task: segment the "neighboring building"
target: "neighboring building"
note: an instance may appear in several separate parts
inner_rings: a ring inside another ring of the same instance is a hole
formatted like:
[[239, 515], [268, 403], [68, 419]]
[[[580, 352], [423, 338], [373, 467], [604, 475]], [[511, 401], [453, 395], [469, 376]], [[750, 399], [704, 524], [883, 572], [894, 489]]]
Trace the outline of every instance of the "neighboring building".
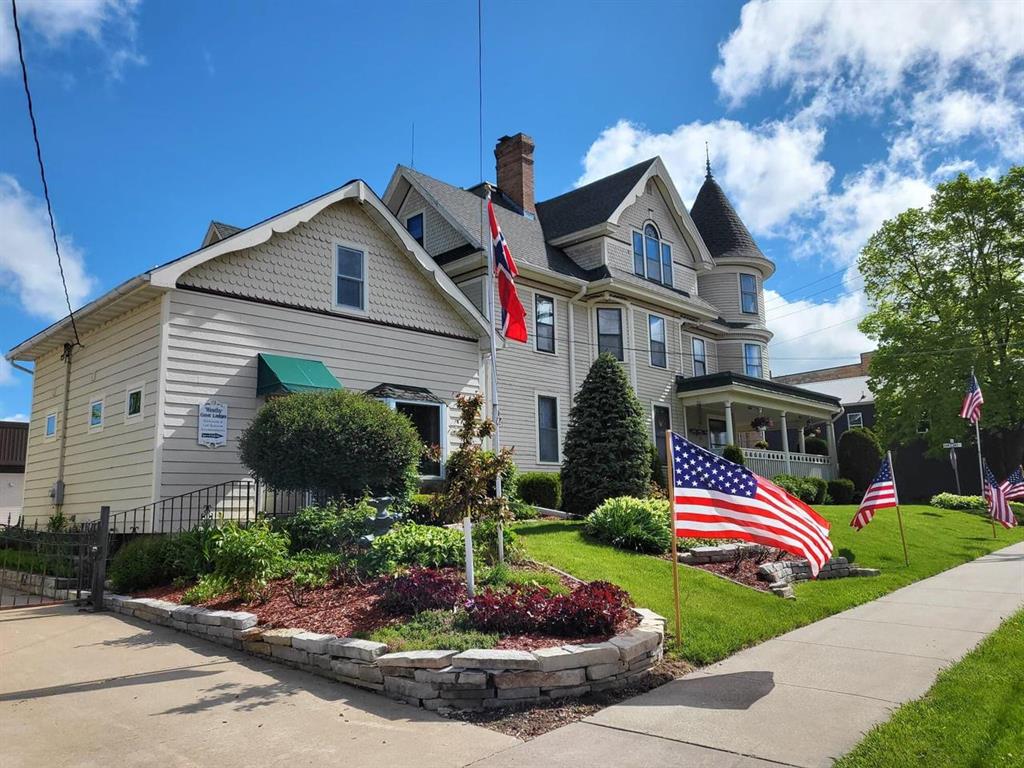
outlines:
[[[503, 443], [514, 447], [519, 468], [557, 470], [572, 398], [600, 350], [620, 359], [645, 409], [652, 438], [660, 446], [669, 427], [717, 450], [738, 438], [751, 414], [766, 414], [790, 424], [830, 423], [840, 409], [838, 398], [771, 382], [762, 286], [775, 267], [760, 251], [709, 171], [691, 212], [687, 211], [660, 158], [650, 160], [547, 201], [534, 202], [533, 141], [519, 133], [496, 146], [497, 184], [462, 189], [399, 165], [382, 199], [360, 180], [245, 229], [211, 222], [199, 250], [132, 279], [75, 313], [82, 346], [70, 347], [73, 331], [67, 317], [8, 352], [8, 359], [36, 361], [25, 498], [26, 515], [49, 515], [57, 503], [69, 514], [92, 515], [104, 504], [121, 510], [247, 476], [237, 457], [237, 439], [267, 395], [301, 389], [343, 387], [367, 392], [409, 415], [424, 439], [448, 453], [449, 409], [456, 392], [489, 391], [485, 276], [488, 235], [481, 232], [483, 204], [488, 191], [520, 271], [519, 290], [528, 315], [529, 344], [501, 344], [497, 355]], [[785, 463], [796, 473], [830, 474], [834, 461], [787, 452]], [[443, 473], [443, 462], [421, 468], [427, 478]], [[226, 436], [218, 440], [226, 405]]]
[[0, 524], [16, 524], [21, 516], [24, 477], [29, 424], [25, 422], [7, 421], [0, 421]]
[[[858, 363], [791, 374], [775, 377], [776, 382], [800, 386], [839, 398], [843, 408], [843, 414], [836, 422], [835, 430], [838, 440], [849, 429], [855, 427], [874, 428], [876, 420], [874, 396], [868, 384], [870, 362], [873, 352], [861, 353]], [[956, 479], [950, 460], [927, 457], [925, 440], [921, 439], [893, 448], [893, 459], [900, 498], [906, 501], [924, 501], [941, 492], [957, 492]], [[980, 483], [973, 445], [966, 445], [956, 450], [960, 473], [961, 491], [966, 494], [980, 494]], [[769, 444], [776, 448], [782, 440], [778, 434], [769, 434]]]

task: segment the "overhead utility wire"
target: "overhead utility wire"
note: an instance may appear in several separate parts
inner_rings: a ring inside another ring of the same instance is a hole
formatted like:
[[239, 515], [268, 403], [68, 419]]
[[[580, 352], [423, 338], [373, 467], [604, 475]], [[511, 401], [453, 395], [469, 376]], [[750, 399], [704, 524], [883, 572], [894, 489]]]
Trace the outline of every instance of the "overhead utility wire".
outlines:
[[41, 179], [51, 232], [70, 320], [75, 339], [75, 344], [81, 345], [76, 323], [70, 300], [66, 279], [59, 248], [59, 244], [45, 172], [37, 126], [24, 55], [22, 39], [18, 20], [16, 0], [11, 0], [12, 13], [23, 82]]

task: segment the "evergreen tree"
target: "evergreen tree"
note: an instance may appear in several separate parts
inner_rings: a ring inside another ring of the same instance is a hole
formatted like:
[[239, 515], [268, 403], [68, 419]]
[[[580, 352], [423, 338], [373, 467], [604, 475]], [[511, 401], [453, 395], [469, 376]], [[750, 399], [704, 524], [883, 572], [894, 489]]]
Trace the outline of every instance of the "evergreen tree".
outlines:
[[874, 432], [867, 427], [855, 427], [844, 432], [839, 440], [837, 452], [840, 475], [853, 481], [856, 493], [858, 497], [864, 493], [877, 472], [883, 455], [883, 450]]
[[589, 514], [605, 499], [620, 496], [647, 496], [651, 477], [648, 436], [642, 408], [630, 386], [623, 368], [610, 354], [603, 353], [595, 361], [574, 400], [564, 445], [562, 469], [563, 507], [567, 513]]

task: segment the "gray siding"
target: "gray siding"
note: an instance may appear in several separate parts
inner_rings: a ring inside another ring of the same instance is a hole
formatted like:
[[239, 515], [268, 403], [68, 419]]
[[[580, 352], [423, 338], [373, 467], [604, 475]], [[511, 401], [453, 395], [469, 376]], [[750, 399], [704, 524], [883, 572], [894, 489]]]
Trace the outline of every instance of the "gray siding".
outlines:
[[746, 373], [745, 367], [744, 350], [744, 344], [755, 344], [761, 349], [763, 376], [770, 379], [770, 369], [766, 345], [758, 340], [750, 339], [731, 338], [719, 342], [719, 349], [721, 370], [727, 370], [742, 374]]
[[[715, 267], [710, 273], [702, 274], [698, 279], [700, 297], [717, 307], [723, 318], [729, 321], [752, 323], [764, 327], [765, 319], [763, 279], [757, 270], [730, 266], [726, 267]], [[739, 273], [754, 274], [757, 283], [758, 301], [758, 312], [757, 316], [741, 312], [740, 307], [740, 290]]]
[[600, 237], [565, 248], [565, 252], [583, 269], [594, 269], [604, 264], [604, 260], [603, 243], [606, 238]]
[[396, 217], [403, 226], [405, 226], [407, 218], [420, 212], [424, 213], [424, 249], [433, 256], [437, 255], [466, 244], [466, 239], [417, 191], [410, 187], [409, 192], [402, 204]]

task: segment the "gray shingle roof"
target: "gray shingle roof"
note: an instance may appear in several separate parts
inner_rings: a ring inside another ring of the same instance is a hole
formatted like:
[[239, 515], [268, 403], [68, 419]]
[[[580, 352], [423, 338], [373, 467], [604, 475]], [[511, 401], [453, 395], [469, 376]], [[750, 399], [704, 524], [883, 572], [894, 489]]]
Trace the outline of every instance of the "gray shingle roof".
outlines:
[[243, 228], [238, 227], [221, 222], [215, 221], [211, 221], [211, 225], [216, 233], [219, 240], [225, 239], [226, 238], [243, 230]]
[[547, 239], [555, 239], [605, 222], [634, 187], [654, 162], [653, 158], [536, 205], [537, 213]]
[[709, 172], [691, 208], [690, 214], [713, 258], [740, 256], [766, 259], [721, 188]]

